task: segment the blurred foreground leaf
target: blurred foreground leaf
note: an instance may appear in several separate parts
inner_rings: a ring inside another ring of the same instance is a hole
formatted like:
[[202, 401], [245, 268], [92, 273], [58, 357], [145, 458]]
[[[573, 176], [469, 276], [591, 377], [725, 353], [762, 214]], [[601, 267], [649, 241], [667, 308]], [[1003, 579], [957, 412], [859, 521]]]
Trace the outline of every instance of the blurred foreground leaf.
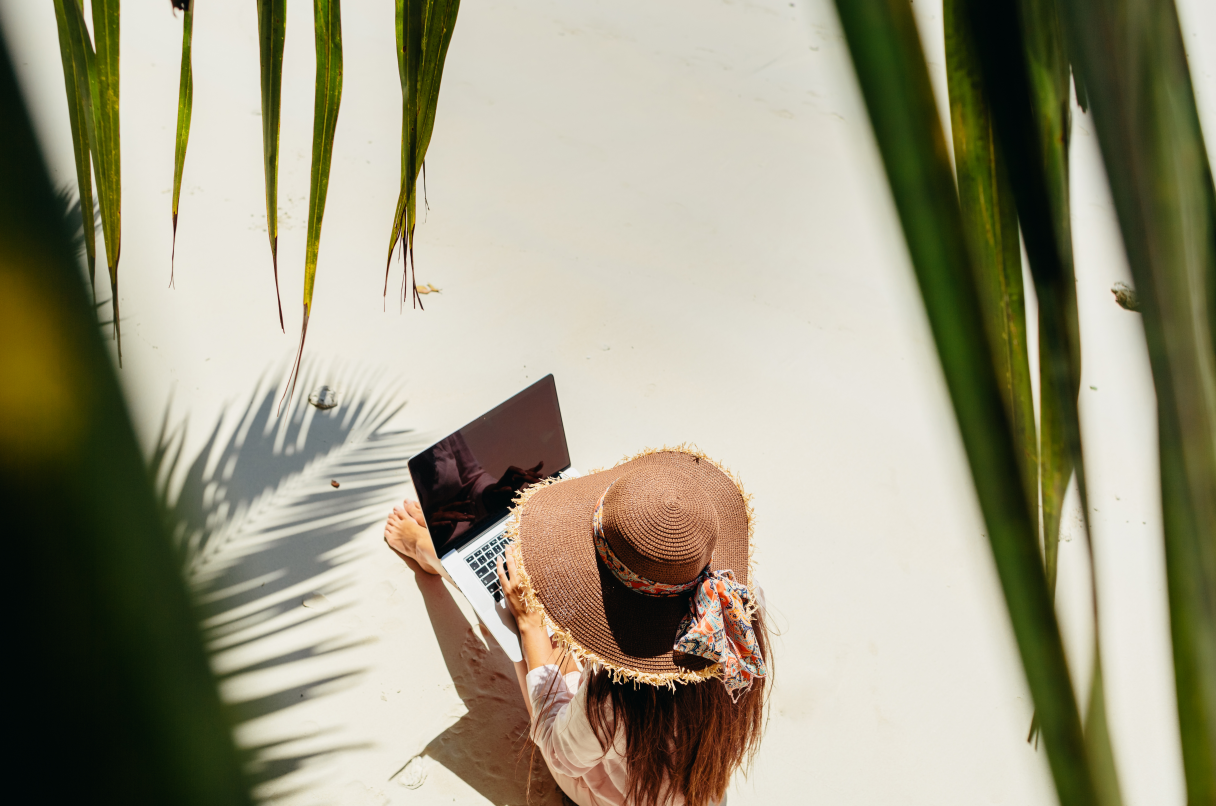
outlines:
[[[1043, 510], [1043, 543], [1048, 584], [1054, 598], [1056, 580], [1059, 536], [1064, 499], [1073, 469], [1073, 456], [1068, 440], [1066, 419], [1074, 408], [1080, 385], [1080, 344], [1072, 253], [1069, 177], [1070, 108], [1069, 69], [1056, 0], [1020, 0], [1019, 6], [1026, 74], [1038, 124], [1035, 131], [1040, 145], [1037, 169], [1043, 174], [1046, 196], [1042, 203], [1049, 216], [1062, 269], [1060, 281], [1050, 290], [1054, 297], [1058, 297], [1068, 343], [1040, 338], [1041, 479]], [[1071, 387], [1057, 389], [1059, 380], [1053, 370], [1066, 362], [1072, 379]], [[1040, 332], [1051, 330], [1051, 323], [1043, 321], [1044, 311], [1040, 309]]]
[[9, 752], [11, 768], [50, 791], [39, 800], [144, 805], [225, 806], [251, 803], [228, 722], [206, 656], [178, 557], [167, 537], [118, 383], [98, 330], [60, 204], [56, 202], [13, 71], [6, 46], [0, 36], [0, 193], [0, 372], [7, 381], [4, 414], [0, 419], [0, 493], [16, 590], [9, 595], [22, 604], [20, 618], [10, 619], [8, 674], [20, 695], [10, 699], [19, 739]]
[[1216, 199], [1176, 9], [1172, 0], [1061, 0], [1076, 66], [1083, 79], [1142, 313], [1157, 399], [1166, 564], [1180, 730], [1189, 804], [1216, 804], [1216, 321]]
[[1027, 327], [1017, 213], [1005, 164], [995, 138], [988, 101], [984, 93], [974, 44], [960, 16], [960, 0], [944, 0], [946, 62], [956, 174], [963, 226], [970, 246], [982, 310], [993, 350], [993, 361], [1005, 405], [1011, 421], [1028, 504], [1032, 511], [1038, 506], [1038, 451], [1033, 397], [1027, 348]]
[[[1089, 509], [1077, 397], [1081, 376], [1081, 355], [1070, 225], [1068, 185], [1069, 82], [1060, 21], [1054, 0], [966, 0], [967, 15], [992, 109], [997, 138], [1010, 166], [1012, 186], [1039, 305], [1040, 359], [1046, 430], [1050, 438], [1047, 469], [1054, 475], [1044, 477], [1048, 495], [1067, 486], [1068, 469], [1054, 452], [1057, 426], [1065, 449], [1063, 455], [1075, 474], [1090, 562], [1094, 624], [1099, 625], [1098, 596], [1099, 583], [1093, 561], [1096, 552], [1089, 527]], [[1121, 806], [1121, 798], [1104, 713], [1101, 661], [1100, 629], [1094, 628], [1094, 656], [1085, 739], [1097, 794], [1103, 806]], [[1058, 531], [1046, 536], [1045, 548], [1052, 565], [1047, 578], [1053, 578]]]
[[1005, 410], [977, 294], [954, 183], [921, 45], [909, 5], [901, 0], [837, 0], [838, 9], [923, 298], [953, 405], [1028, 683], [1038, 711], [1050, 766], [1062, 806], [1097, 806], [1098, 801], [1066, 660], [1036, 541], [1036, 519], [1031, 516], [1011, 425]]

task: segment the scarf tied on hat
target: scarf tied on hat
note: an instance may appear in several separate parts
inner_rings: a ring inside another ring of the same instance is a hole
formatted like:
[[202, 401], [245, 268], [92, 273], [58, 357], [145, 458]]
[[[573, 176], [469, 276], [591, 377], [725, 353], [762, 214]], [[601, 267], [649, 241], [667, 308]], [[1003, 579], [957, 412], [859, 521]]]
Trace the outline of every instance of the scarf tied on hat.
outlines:
[[755, 679], [766, 676], [766, 668], [751, 622], [750, 594], [747, 587], [736, 581], [732, 570], [711, 571], [708, 565], [697, 578], [684, 583], [668, 584], [646, 579], [633, 572], [615, 555], [603, 533], [603, 510], [607, 489], [600, 498], [593, 516], [594, 540], [598, 555], [616, 579], [628, 588], [644, 595], [665, 597], [678, 595], [696, 589], [690, 601], [691, 612], [681, 621], [673, 650], [704, 658], [719, 665], [722, 680], [733, 701], [751, 686]]

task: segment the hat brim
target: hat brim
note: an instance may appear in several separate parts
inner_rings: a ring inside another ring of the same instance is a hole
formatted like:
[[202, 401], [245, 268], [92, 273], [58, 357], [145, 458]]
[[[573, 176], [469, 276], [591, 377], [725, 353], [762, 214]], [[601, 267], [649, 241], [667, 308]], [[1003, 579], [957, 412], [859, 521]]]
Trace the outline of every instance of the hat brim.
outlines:
[[634, 467], [657, 463], [677, 466], [699, 478], [719, 517], [719, 533], [710, 566], [714, 570], [733, 570], [736, 581], [751, 587], [752, 514], [749, 500], [734, 476], [695, 449], [683, 446], [644, 452], [609, 469], [580, 477], [533, 486], [522, 492], [515, 506], [508, 532], [521, 578], [521, 588], [529, 610], [540, 609], [560, 642], [578, 658], [600, 663], [616, 677], [659, 685], [698, 680], [717, 675], [717, 664], [673, 650], [681, 620], [690, 612], [691, 592], [671, 598], [644, 595], [622, 585], [599, 559], [593, 541], [592, 517], [601, 495], [612, 483]]

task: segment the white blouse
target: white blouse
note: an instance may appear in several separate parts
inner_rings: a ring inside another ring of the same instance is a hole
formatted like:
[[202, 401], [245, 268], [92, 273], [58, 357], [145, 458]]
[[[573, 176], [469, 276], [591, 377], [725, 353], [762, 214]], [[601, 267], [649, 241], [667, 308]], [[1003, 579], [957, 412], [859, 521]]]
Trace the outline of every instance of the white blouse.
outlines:
[[[605, 753], [590, 725], [586, 710], [586, 678], [577, 670], [562, 676], [556, 665], [545, 665], [532, 670], [527, 675], [526, 680], [533, 711], [531, 735], [559, 786], [580, 806], [624, 806], [629, 779], [625, 758], [625, 738], [619, 733], [613, 745]], [[677, 792], [670, 806], [684, 806], [684, 798]]]

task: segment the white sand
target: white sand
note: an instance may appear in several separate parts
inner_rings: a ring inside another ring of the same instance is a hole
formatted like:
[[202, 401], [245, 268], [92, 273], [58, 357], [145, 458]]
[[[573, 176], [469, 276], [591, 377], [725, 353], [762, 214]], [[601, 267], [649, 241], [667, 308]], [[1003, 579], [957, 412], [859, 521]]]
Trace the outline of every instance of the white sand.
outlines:
[[[429, 215], [418, 230], [419, 279], [444, 289], [418, 313], [381, 300], [384, 254], [397, 186], [400, 113], [390, 2], [345, 4], [345, 83], [301, 397], [320, 383], [337, 384], [346, 399], [407, 403], [392, 423], [414, 433], [374, 438], [375, 416], [349, 412], [276, 422], [263, 407], [242, 443], [225, 446], [250, 402], [267, 402], [298, 337], [311, 136], [313, 49], [310, 3], [290, 2], [280, 186], [280, 271], [288, 334], [279, 333], [265, 232], [254, 3], [200, 2], [195, 27], [195, 105], [177, 248], [176, 289], [169, 290], [170, 210], [180, 31], [166, 1], [123, 6], [124, 237], [121, 268], [126, 393], [148, 452], [166, 423], [186, 426], [177, 486], [219, 425], [219, 447], [199, 461], [182, 502], [211, 539], [192, 572], [205, 600], [225, 695], [244, 709], [239, 740], [260, 749], [260, 795], [288, 804], [523, 803], [527, 776], [523, 713], [504, 656], [479, 638], [464, 600], [433, 579], [419, 579], [379, 542], [386, 508], [406, 494], [403, 458], [546, 373], [556, 375], [575, 463], [589, 469], [646, 446], [690, 440], [738, 470], [757, 502], [761, 575], [780, 630], [771, 725], [753, 776], [732, 789], [731, 803], [965, 804], [1054, 802], [1044, 755], [1024, 743], [1031, 708], [939, 369], [834, 9], [826, 2], [465, 2], [451, 49], [428, 167]], [[1162, 563], [1151, 384], [1138, 317], [1116, 307], [1108, 287], [1128, 278], [1089, 120], [1075, 123], [1074, 216], [1085, 361], [1083, 403], [1098, 548], [1110, 717], [1128, 806], [1183, 803]], [[52, 5], [9, 0], [0, 10], [58, 182], [75, 185]], [[1060, 609], [1078, 680], [1091, 668], [1088, 575], [1074, 512], [1061, 551]], [[1182, 4], [1208, 131], [1216, 130], [1216, 13], [1204, 0]], [[939, 91], [943, 89], [939, 6], [917, 2]], [[533, 799], [553, 803], [552, 781], [537, 773]]]

